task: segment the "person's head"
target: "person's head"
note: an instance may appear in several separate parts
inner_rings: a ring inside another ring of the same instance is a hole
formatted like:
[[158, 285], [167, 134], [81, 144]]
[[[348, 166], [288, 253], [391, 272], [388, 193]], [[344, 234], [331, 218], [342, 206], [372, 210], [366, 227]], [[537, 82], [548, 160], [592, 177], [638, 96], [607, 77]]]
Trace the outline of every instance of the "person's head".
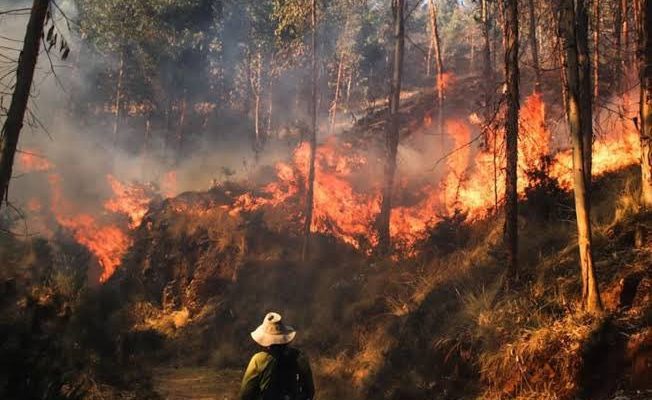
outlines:
[[293, 341], [296, 335], [296, 331], [290, 326], [286, 325], [282, 322], [282, 318], [280, 314], [274, 312], [270, 312], [265, 317], [261, 325], [255, 330], [251, 334], [252, 339], [261, 346], [267, 348], [280, 347], [284, 347], [288, 344]]

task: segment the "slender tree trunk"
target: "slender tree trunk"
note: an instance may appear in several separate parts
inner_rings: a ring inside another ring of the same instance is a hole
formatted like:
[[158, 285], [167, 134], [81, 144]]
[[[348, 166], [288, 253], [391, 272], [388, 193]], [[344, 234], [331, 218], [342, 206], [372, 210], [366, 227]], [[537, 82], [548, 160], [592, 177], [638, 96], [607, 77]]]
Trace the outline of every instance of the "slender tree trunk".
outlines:
[[311, 92], [311, 129], [309, 142], [310, 144], [310, 152], [308, 182], [306, 201], [306, 208], [304, 226], [304, 237], [302, 249], [302, 260], [306, 261], [309, 257], [314, 200], [315, 162], [316, 157], [317, 135], [317, 82], [318, 78], [317, 59], [317, 0], [312, 0], [311, 9], [311, 23], [312, 27], [311, 40], [311, 71], [312, 75]]
[[494, 208], [494, 212], [497, 213], [499, 205], [498, 182], [498, 172], [499, 168], [498, 163], [498, 138], [496, 132], [493, 132], [493, 150], [492, 154], [493, 158], [493, 176]]
[[380, 254], [385, 255], [389, 253], [391, 246], [390, 227], [393, 189], [396, 169], [396, 160], [400, 130], [399, 116], [404, 50], [404, 12], [406, 0], [394, 0], [393, 4], [394, 28], [394, 49], [391, 84], [389, 99], [389, 120], [387, 125], [385, 175], [382, 196], [380, 213], [378, 219], [378, 245]]
[[274, 110], [273, 106], [274, 100], [274, 79], [270, 76], [269, 78], [270, 80], [268, 92], [268, 109], [267, 113], [266, 136], [270, 137], [274, 128], [274, 116], [273, 112]]
[[179, 119], [177, 125], [176, 135], [177, 143], [177, 150], [175, 159], [178, 164], [182, 156], [184, 141], [184, 134], [185, 124], [187, 109], [187, 91], [188, 90], [184, 89], [183, 97], [181, 102]]
[[640, 11], [641, 28], [640, 37], [640, 52], [641, 96], [641, 136], [640, 134], [641, 148], [642, 194], [642, 203], [648, 209], [652, 209], [652, 0], [643, 0], [643, 6]]
[[586, 177], [584, 170], [583, 124], [584, 120], [581, 114], [585, 112], [579, 92], [583, 89], [580, 84], [580, 67], [578, 58], [578, 45], [576, 35], [576, 20], [573, 0], [561, 0], [561, 8], [559, 25], [560, 35], [566, 55], [564, 68], [566, 73], [568, 99], [567, 116], [571, 133], [573, 148], [573, 171], [575, 206], [577, 222], [582, 284], [582, 298], [583, 304], [587, 311], [593, 313], [601, 312], [602, 306], [594, 268], [590, 216], [590, 198], [587, 190]]
[[0, 136], [0, 209], [7, 195], [9, 184], [12, 174], [14, 159], [21, 130], [23, 126], [35, 70], [39, 52], [41, 37], [50, 0], [34, 0], [32, 6], [30, 17], [27, 27], [16, 73], [16, 80], [11, 102]]
[[615, 82], [617, 86], [617, 90], [621, 90], [621, 84], [623, 80], [622, 73], [623, 58], [622, 45], [622, 10], [620, 2], [617, 2], [614, 12], [614, 44], [616, 55], [616, 59], [613, 65], [614, 76]]
[[518, 65], [519, 51], [518, 18], [518, 5], [517, 0], [506, 0], [505, 4], [504, 27], [505, 57], [505, 72], [507, 87], [507, 104], [506, 137], [506, 154], [507, 158], [506, 175], [505, 237], [508, 259], [509, 273], [511, 277], [518, 277], [518, 236], [517, 232], [518, 204], [517, 189], [518, 141], [519, 107], [519, 69]]
[[594, 44], [593, 59], [593, 96], [595, 101], [599, 98], [600, 92], [599, 86], [600, 82], [600, 41], [601, 19], [601, 13], [600, 0], [593, 0], [593, 15], [594, 19], [593, 40]]
[[347, 83], [346, 96], [346, 105], [347, 109], [350, 109], [350, 103], [351, 93], [352, 83], [354, 72], [353, 66], [350, 66], [349, 71]]
[[429, 14], [431, 22], [430, 24], [432, 29], [432, 37], [431, 39], [433, 44], [436, 67], [436, 88], [438, 103], [438, 129], [443, 143], [444, 135], [444, 124], [443, 120], [445, 92], [444, 71], [442, 51], [437, 19], [437, 8], [434, 0], [429, 0]]
[[[641, 33], [640, 28], [641, 30], [641, 1], [646, 1], [644, 0], [634, 0], [633, 3], [633, 14], [634, 24], [635, 28], [639, 34]], [[640, 43], [640, 36], [639, 38], [639, 45]]]
[[173, 112], [174, 104], [172, 97], [169, 97], [166, 105], [165, 118], [165, 133], [163, 147], [163, 153], [166, 158], [169, 153], [170, 143], [170, 137], [172, 130], [172, 116]]
[[541, 91], [541, 70], [539, 58], [539, 48], [537, 36], [537, 22], [535, 6], [535, 0], [529, 0], [529, 18], [530, 44], [532, 53], [532, 57], [533, 65], [535, 72], [535, 92], [540, 93]]
[[124, 71], [124, 49], [120, 54], [119, 68], [118, 72], [118, 76], [116, 84], [115, 107], [115, 112], [113, 128], [113, 141], [114, 146], [117, 146], [118, 142], [119, 127], [120, 123], [122, 105], [121, 101]]
[[[434, 43], [432, 39], [429, 42], [426, 58], [426, 75], [428, 78], [431, 74], [432, 55], [433, 51]], [[428, 26], [431, 33], [434, 29], [432, 25], [432, 20], [428, 18]]]
[[623, 37], [622, 42], [624, 50], [624, 53], [622, 61], [623, 67], [623, 71], [626, 71], [628, 64], [630, 60], [629, 54], [630, 50], [629, 41], [629, 25], [628, 0], [621, 0], [621, 5], [622, 25], [622, 35]]
[[485, 103], [488, 104], [490, 98], [493, 90], [493, 70], [491, 50], [491, 42], [488, 0], [481, 0], [481, 12], [482, 34], [484, 40], [483, 59], [483, 81], [485, 85]]
[[476, 67], [475, 54], [476, 50], [475, 37], [472, 33], [470, 36], [470, 53], [469, 72], [471, 73], [475, 73]]
[[272, 52], [269, 63], [267, 79], [269, 80], [268, 89], [268, 93], [267, 97], [268, 101], [267, 110], [267, 119], [266, 124], [265, 135], [267, 138], [271, 137], [274, 126], [274, 116], [273, 112], [274, 110], [273, 106], [274, 100], [274, 82], [275, 74], [274, 72], [275, 56], [274, 52]]
[[346, 57], [344, 50], [340, 56], [336, 78], [334, 98], [331, 106], [330, 113], [329, 136], [333, 132], [336, 121], [337, 115], [337, 110], [339, 102], [341, 82], [342, 78], [344, 65]]
[[591, 79], [591, 64], [588, 37], [589, 39], [589, 21], [586, 0], [576, 0], [576, 24], [577, 34], [576, 38], [578, 53], [578, 67], [580, 91], [579, 93], [582, 110], [581, 116], [583, 120], [582, 127], [584, 162], [584, 172], [586, 176], [586, 188], [590, 193], [592, 166], [593, 120], [592, 111], [593, 104], [592, 93], [593, 89]]
[[566, 55], [564, 49], [560, 46], [564, 46], [563, 45], [560, 40], [559, 45], [558, 60], [559, 62], [560, 80], [562, 88], [562, 103], [564, 110], [568, 110], [568, 84], [566, 72], [564, 68], [566, 64]]
[[142, 160], [141, 179], [144, 181], [148, 179], [147, 175], [146, 175], [149, 169], [148, 166], [148, 162], [150, 151], [151, 125], [151, 120], [152, 112], [148, 111], [145, 116], [145, 127], [143, 144], [142, 153]]

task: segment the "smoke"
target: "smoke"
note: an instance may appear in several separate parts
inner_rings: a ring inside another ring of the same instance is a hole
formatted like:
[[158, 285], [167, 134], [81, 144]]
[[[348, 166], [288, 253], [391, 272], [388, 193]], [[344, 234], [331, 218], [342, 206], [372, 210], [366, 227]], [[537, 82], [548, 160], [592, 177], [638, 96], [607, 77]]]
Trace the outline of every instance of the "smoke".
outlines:
[[[112, 195], [107, 176], [111, 175], [123, 182], [138, 182], [158, 189], [167, 196], [190, 190], [206, 190], [216, 181], [231, 179], [254, 179], [255, 169], [261, 165], [273, 165], [276, 161], [289, 155], [296, 142], [295, 138], [275, 142], [258, 155], [252, 150], [249, 138], [250, 123], [232, 117], [227, 129], [212, 132], [221, 121], [208, 120], [207, 128], [189, 124], [184, 133], [189, 138], [181, 155], [172, 154], [177, 139], [175, 129], [168, 130], [152, 122], [149, 137], [145, 139], [146, 117], [140, 115], [124, 117], [120, 122], [117, 145], [113, 136], [113, 115], [105, 109], [89, 115], [81, 100], [110, 106], [110, 102], [98, 89], [98, 77], [112, 77], [112, 70], [117, 70], [118, 61], [114, 55], [98, 55], [87, 50], [76, 31], [77, 12], [72, 0], [58, 1], [60, 9], [53, 14], [56, 30], [69, 44], [72, 52], [67, 60], [61, 60], [57, 45], [48, 53], [42, 48], [38, 63], [25, 126], [21, 134], [9, 195], [10, 203], [23, 210], [36, 200], [41, 204], [40, 210], [50, 208], [52, 200], [52, 191], [48, 180], [53, 173], [59, 177], [63, 195], [80, 212], [86, 212], [96, 215], [102, 212], [104, 201]], [[15, 68], [17, 58], [29, 16], [27, 12], [0, 15], [0, 57], [3, 74]], [[47, 171], [33, 171], [29, 165], [23, 165], [21, 155], [29, 155], [48, 162], [52, 168]], [[3, 105], [7, 107], [15, 74], [8, 72], [1, 82], [4, 94]], [[18, 1], [4, 5], [1, 10], [29, 8], [32, 2]], [[4, 114], [0, 114], [0, 123], [4, 123]]]

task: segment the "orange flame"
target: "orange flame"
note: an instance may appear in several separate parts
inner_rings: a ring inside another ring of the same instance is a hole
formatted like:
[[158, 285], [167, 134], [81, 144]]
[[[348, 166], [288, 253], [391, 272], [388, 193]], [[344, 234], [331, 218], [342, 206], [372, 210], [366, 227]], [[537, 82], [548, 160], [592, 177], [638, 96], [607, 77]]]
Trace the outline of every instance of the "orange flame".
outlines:
[[100, 281], [105, 283], [120, 265], [122, 257], [130, 246], [131, 242], [126, 232], [114, 224], [101, 224], [92, 216], [88, 214], [76, 214], [71, 212], [72, 206], [64, 200], [61, 185], [61, 176], [52, 173], [49, 177], [52, 193], [52, 202], [51, 209], [57, 221], [61, 226], [70, 230], [76, 241], [87, 248], [97, 259], [103, 270]]
[[134, 229], [139, 226], [148, 209], [151, 199], [148, 195], [143, 187], [123, 184], [110, 174], [106, 177], [115, 195], [110, 199], [106, 201], [104, 205], [107, 210], [128, 216], [130, 220], [129, 228]]
[[42, 172], [47, 171], [53, 168], [53, 166], [46, 158], [35, 153], [31, 151], [21, 151], [18, 156], [18, 165], [23, 172]]
[[[424, 234], [429, 225], [438, 221], [441, 214], [450, 215], [457, 210], [467, 213], [470, 220], [483, 218], [501, 202], [505, 191], [504, 162], [505, 164], [504, 131], [488, 132], [483, 149], [478, 150], [474, 143], [471, 125], [461, 120], [448, 120], [446, 124], [446, 131], [452, 141], [450, 146], [455, 150], [447, 160], [445, 172], [439, 183], [421, 183], [413, 198], [421, 199], [404, 206], [395, 199], [390, 222], [390, 231], [395, 243], [408, 255], [413, 254], [413, 246]], [[379, 212], [380, 196], [379, 184], [369, 184], [356, 191], [354, 183], [354, 172], [367, 163], [366, 158], [347, 145], [330, 138], [317, 148], [314, 208], [312, 231], [332, 235], [357, 248], [378, 243], [373, 224]], [[518, 181], [518, 191], [522, 195], [529, 183], [527, 173], [528, 169], [541, 167], [542, 156], [553, 155], [552, 175], [558, 179], [563, 188], [571, 189], [570, 151], [562, 151], [552, 154], [550, 133], [546, 124], [546, 107], [540, 95], [534, 94], [523, 101], [520, 118]], [[298, 146], [293, 155], [292, 163], [277, 163], [277, 180], [264, 188], [261, 196], [248, 193], [237, 198], [231, 210], [234, 214], [266, 207], [277, 207], [290, 203], [300, 206], [303, 200], [295, 201], [297, 197], [303, 198], [305, 194], [310, 146], [304, 143]], [[637, 162], [639, 145], [636, 130], [621, 128], [621, 136], [600, 138], [594, 145], [594, 175], [600, 175]], [[416, 184], [405, 178], [400, 184], [402, 194]]]

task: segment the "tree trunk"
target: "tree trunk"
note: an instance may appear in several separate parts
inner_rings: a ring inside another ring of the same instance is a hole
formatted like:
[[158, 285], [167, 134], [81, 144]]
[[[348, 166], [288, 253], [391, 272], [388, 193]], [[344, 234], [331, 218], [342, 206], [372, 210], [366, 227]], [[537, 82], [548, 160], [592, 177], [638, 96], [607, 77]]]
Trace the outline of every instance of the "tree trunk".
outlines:
[[564, 50], [566, 55], [564, 68], [566, 74], [568, 99], [567, 116], [570, 128], [573, 148], [573, 171], [575, 206], [577, 222], [582, 284], [582, 297], [583, 305], [588, 312], [595, 313], [601, 312], [602, 306], [593, 263], [591, 228], [590, 219], [590, 200], [586, 182], [586, 175], [584, 171], [584, 161], [583, 132], [582, 125], [584, 121], [581, 114], [585, 111], [580, 98], [580, 80], [575, 12], [573, 0], [561, 0], [561, 7], [559, 28]]
[[431, 22], [432, 36], [431, 40], [433, 45], [436, 67], [436, 88], [438, 103], [438, 130], [443, 142], [444, 137], [443, 120], [445, 91], [444, 72], [443, 59], [437, 19], [437, 8], [434, 0], [429, 0], [429, 14]]
[[475, 73], [476, 67], [475, 54], [476, 50], [475, 37], [472, 33], [470, 36], [470, 52], [469, 73]]
[[347, 110], [350, 109], [351, 90], [352, 86], [352, 82], [354, 73], [354, 69], [353, 66], [350, 66], [349, 71], [347, 83], [346, 98], [346, 104]]
[[187, 91], [188, 90], [184, 89], [183, 97], [181, 103], [179, 113], [180, 111], [179, 119], [177, 125], [176, 133], [177, 145], [177, 150], [175, 158], [176, 163], [178, 163], [182, 156], [184, 141], [184, 136], [185, 122], [187, 110]]
[[600, 81], [600, 73], [599, 69], [600, 65], [600, 45], [601, 13], [600, 0], [593, 0], [593, 13], [594, 21], [593, 40], [594, 44], [593, 69], [593, 95], [595, 101], [599, 98], [600, 91], [599, 87]]
[[630, 60], [629, 53], [630, 52], [629, 45], [629, 24], [628, 1], [626, 0], [621, 0], [621, 7], [622, 25], [622, 42], [624, 53], [622, 61], [623, 67], [623, 71], [626, 71], [628, 64]]
[[393, 5], [394, 31], [394, 49], [391, 84], [389, 98], [389, 118], [386, 135], [386, 159], [384, 171], [385, 178], [383, 187], [380, 213], [378, 219], [378, 246], [379, 254], [388, 255], [391, 246], [390, 227], [393, 187], [395, 177], [397, 152], [400, 132], [399, 119], [400, 98], [402, 78], [404, 50], [404, 12], [406, 0], [394, 0]]
[[567, 111], [568, 105], [568, 85], [566, 72], [564, 68], [566, 64], [566, 57], [564, 49], [561, 46], [563, 45], [560, 40], [557, 47], [559, 48], [558, 55], [559, 69], [560, 75], [560, 79], [562, 90], [562, 101], [563, 109]]
[[337, 109], [339, 101], [341, 83], [344, 65], [345, 60], [346, 56], [344, 50], [341, 55], [339, 60], [337, 74], [336, 78], [334, 98], [331, 106], [330, 113], [329, 136], [333, 132], [336, 121], [337, 115]]
[[640, 53], [641, 93], [641, 133], [640, 137], [641, 145], [642, 196], [642, 203], [648, 209], [652, 209], [652, 0], [643, 0], [643, 6], [640, 11], [641, 26], [640, 41]]
[[517, 260], [518, 246], [517, 224], [518, 212], [517, 181], [518, 147], [517, 148], [519, 121], [519, 69], [518, 65], [519, 51], [518, 18], [518, 5], [517, 0], [506, 0], [504, 21], [505, 61], [505, 72], [507, 88], [507, 104], [506, 137], [506, 155], [507, 159], [506, 176], [505, 238], [508, 260], [509, 275], [517, 278], [518, 270], [518, 264]]
[[533, 67], [535, 71], [535, 92], [540, 93], [541, 91], [541, 71], [539, 57], [539, 48], [537, 36], [537, 22], [535, 6], [535, 0], [529, 0], [529, 18], [530, 44], [532, 53], [532, 57]]
[[142, 160], [141, 179], [144, 181], [150, 178], [146, 175], [149, 169], [148, 162], [150, 151], [151, 127], [151, 122], [152, 112], [148, 111], [145, 116], [145, 125], [143, 145], [142, 152]]
[[493, 71], [491, 49], [490, 23], [489, 19], [488, 0], [481, 0], [481, 11], [482, 35], [484, 40], [483, 59], [483, 81], [485, 84], [485, 105], [488, 104], [490, 98], [493, 90]]
[[12, 174], [13, 164], [20, 133], [24, 123], [24, 117], [26, 112], [36, 65], [38, 59], [41, 37], [50, 0], [34, 0], [24, 39], [23, 45], [16, 72], [16, 80], [11, 102], [0, 137], [0, 208], [7, 195], [9, 184]]
[[116, 84], [115, 107], [115, 112], [113, 128], [113, 143], [116, 147], [118, 143], [118, 137], [121, 114], [121, 110], [122, 106], [121, 102], [124, 71], [124, 50], [122, 50], [120, 54], [119, 68], [118, 73], [118, 78]]
[[168, 97], [168, 100], [166, 105], [165, 118], [165, 133], [163, 147], [163, 153], [164, 157], [167, 157], [169, 153], [170, 143], [170, 137], [172, 130], [172, 116], [174, 109], [174, 102], [172, 97]]
[[274, 82], [275, 74], [274, 72], [275, 56], [273, 52], [271, 53], [267, 78], [269, 81], [267, 99], [268, 97], [267, 117], [265, 135], [267, 138], [271, 137], [272, 133], [274, 129], [274, 110], [273, 106], [274, 100]]
[[593, 126], [592, 106], [593, 106], [592, 96], [591, 67], [589, 44], [588, 40], [589, 36], [588, 26], [589, 22], [586, 0], [576, 0], [576, 25], [577, 33], [576, 37], [578, 53], [578, 64], [579, 82], [580, 88], [579, 95], [582, 111], [581, 116], [583, 120], [582, 127], [584, 162], [584, 172], [586, 176], [586, 187], [589, 192], [591, 186], [592, 160]]
[[614, 45], [616, 53], [616, 59], [613, 65], [614, 76], [613, 78], [617, 86], [617, 90], [621, 90], [622, 76], [622, 66], [623, 62], [622, 47], [622, 9], [620, 3], [621, 2], [617, 2], [614, 12]]
[[312, 75], [311, 90], [311, 129], [309, 141], [310, 147], [310, 152], [308, 182], [306, 201], [306, 208], [304, 226], [304, 237], [302, 249], [302, 260], [305, 261], [309, 258], [311, 231], [313, 215], [314, 199], [315, 164], [317, 140], [317, 86], [318, 82], [317, 55], [317, 18], [316, 14], [317, 0], [312, 0], [311, 9], [311, 23], [312, 27], [311, 42], [311, 71]]

